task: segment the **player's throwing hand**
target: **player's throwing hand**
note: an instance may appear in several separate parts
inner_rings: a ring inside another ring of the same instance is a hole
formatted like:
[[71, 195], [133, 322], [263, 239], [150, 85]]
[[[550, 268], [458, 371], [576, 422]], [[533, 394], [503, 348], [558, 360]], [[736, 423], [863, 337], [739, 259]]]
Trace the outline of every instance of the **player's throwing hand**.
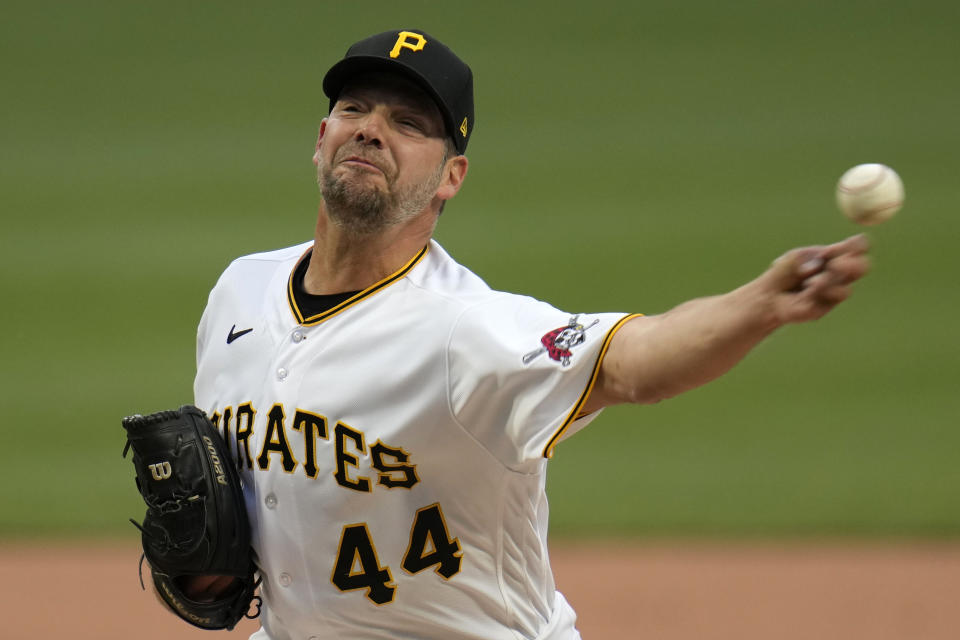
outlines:
[[868, 273], [871, 264], [867, 255], [869, 242], [865, 235], [860, 234], [830, 245], [799, 248], [788, 252], [776, 260], [770, 268], [754, 282], [772, 293], [773, 314], [777, 324], [797, 323], [818, 319], [850, 296], [852, 284]]

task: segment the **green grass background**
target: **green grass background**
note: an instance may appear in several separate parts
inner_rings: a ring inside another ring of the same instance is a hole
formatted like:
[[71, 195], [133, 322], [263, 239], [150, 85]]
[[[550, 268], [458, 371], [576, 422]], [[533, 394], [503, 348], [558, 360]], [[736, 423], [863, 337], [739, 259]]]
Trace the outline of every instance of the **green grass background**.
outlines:
[[663, 311], [683, 300], [736, 287], [792, 245], [833, 241], [855, 231], [832, 204], [834, 182], [848, 166], [883, 161], [898, 169], [907, 185], [908, 201], [898, 218], [873, 231], [875, 269], [848, 304], [815, 325], [786, 328], [715, 384], [653, 407], [617, 407], [558, 449], [549, 476], [555, 535], [957, 537], [960, 532], [958, 270], [960, 5], [950, 0], [591, 2], [109, 2], [6, 2], [0, 22], [0, 243], [2, 443], [0, 447], [0, 537], [135, 535], [125, 518], [143, 513], [129, 460], [122, 460], [121, 415], [175, 406], [190, 399], [195, 328], [209, 288], [231, 257], [309, 239], [318, 201], [310, 155], [326, 102], [319, 85], [323, 72], [358, 38], [387, 28], [423, 28], [451, 44], [475, 69], [478, 123], [470, 146], [470, 179], [440, 220], [439, 241], [495, 287], [535, 295], [569, 311]]

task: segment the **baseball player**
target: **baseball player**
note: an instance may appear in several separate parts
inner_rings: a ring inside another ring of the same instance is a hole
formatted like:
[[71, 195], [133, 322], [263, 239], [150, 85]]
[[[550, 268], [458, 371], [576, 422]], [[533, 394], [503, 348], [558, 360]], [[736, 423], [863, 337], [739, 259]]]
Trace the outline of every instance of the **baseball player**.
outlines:
[[[211, 293], [198, 330], [195, 402], [213, 419], [242, 475], [264, 605], [260, 627], [251, 640], [379, 639], [569, 640], [579, 638], [572, 609], [555, 587], [547, 550], [546, 468], [556, 445], [591, 422], [609, 404], [657, 402], [718, 377], [779, 326], [818, 318], [847, 297], [852, 283], [868, 271], [866, 239], [858, 236], [833, 245], [796, 249], [783, 256], [758, 278], [727, 294], [690, 301], [664, 314], [646, 317], [624, 313], [570, 313], [529, 297], [494, 291], [431, 238], [441, 208], [460, 190], [469, 170], [465, 152], [475, 123], [472, 70], [439, 40], [421, 30], [395, 30], [371, 36], [353, 45], [322, 79], [331, 110], [320, 124], [314, 159], [322, 198], [313, 239], [297, 246], [238, 258], [225, 270]], [[197, 593], [220, 586], [198, 581]]]

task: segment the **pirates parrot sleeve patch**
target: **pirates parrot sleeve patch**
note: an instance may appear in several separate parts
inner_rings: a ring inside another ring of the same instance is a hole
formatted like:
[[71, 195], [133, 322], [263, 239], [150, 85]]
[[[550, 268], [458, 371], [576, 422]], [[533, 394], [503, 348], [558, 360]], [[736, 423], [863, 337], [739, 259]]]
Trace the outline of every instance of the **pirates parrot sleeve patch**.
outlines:
[[519, 467], [548, 455], [555, 442], [588, 423], [593, 415], [576, 421], [578, 407], [583, 403], [596, 375], [601, 356], [615, 327], [629, 315], [620, 313], [580, 314], [561, 311], [546, 303], [524, 296], [500, 294], [491, 301], [469, 308], [461, 315], [451, 336], [448, 351], [449, 388], [451, 409], [457, 421], [507, 466]]

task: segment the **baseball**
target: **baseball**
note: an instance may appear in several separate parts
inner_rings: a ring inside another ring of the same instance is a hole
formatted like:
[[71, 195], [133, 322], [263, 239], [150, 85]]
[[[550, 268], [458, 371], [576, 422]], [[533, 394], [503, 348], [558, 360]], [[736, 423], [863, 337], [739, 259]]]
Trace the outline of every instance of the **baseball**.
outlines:
[[869, 163], [855, 166], [844, 173], [837, 184], [836, 191], [837, 204], [846, 217], [861, 225], [876, 225], [889, 219], [901, 208], [904, 198], [904, 189], [901, 177], [891, 168], [883, 164]]

